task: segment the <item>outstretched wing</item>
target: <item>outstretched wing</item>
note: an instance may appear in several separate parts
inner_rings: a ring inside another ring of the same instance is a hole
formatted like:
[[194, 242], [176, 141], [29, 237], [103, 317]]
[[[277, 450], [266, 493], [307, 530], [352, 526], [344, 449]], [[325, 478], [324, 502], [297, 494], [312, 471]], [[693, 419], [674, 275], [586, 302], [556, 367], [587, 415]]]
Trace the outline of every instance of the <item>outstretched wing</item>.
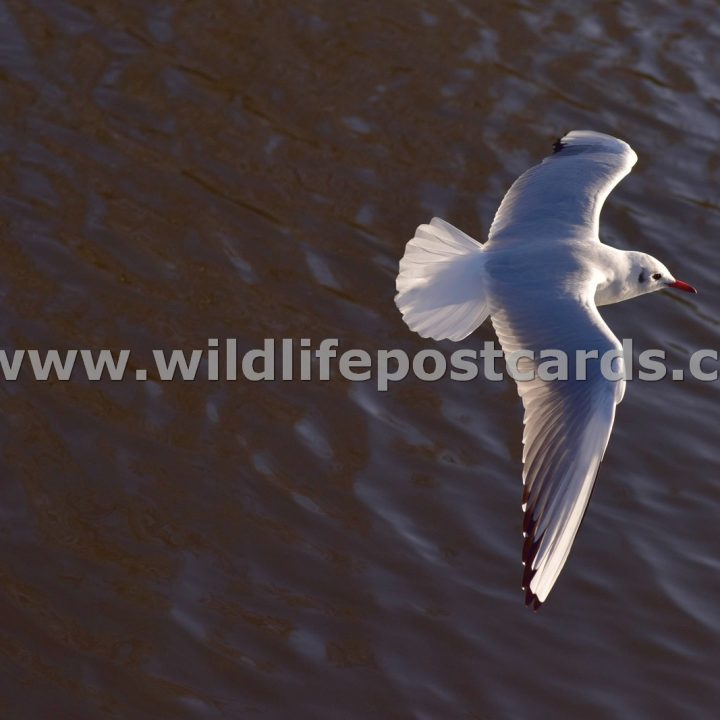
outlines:
[[590, 240], [598, 240], [600, 210], [606, 198], [619, 181], [629, 173], [637, 160], [637, 155], [627, 143], [611, 136], [591, 131], [576, 130], [569, 133], [555, 143], [554, 153], [519, 177], [506, 194], [496, 214], [489, 232], [489, 240], [494, 244], [530, 240], [534, 242], [573, 237], [584, 237]]
[[[588, 282], [580, 300], [577, 295], [548, 298], [542, 291], [518, 294], [511, 288], [495, 287], [496, 308], [491, 318], [506, 356], [521, 349], [533, 351], [535, 359], [518, 361], [518, 371], [535, 373], [535, 379], [517, 382], [524, 407], [523, 498], [525, 543], [523, 549], [524, 576], [523, 581], [527, 603], [537, 608], [545, 600], [565, 563], [587, 507], [598, 469], [606, 448], [614, 421], [615, 407], [624, 394], [625, 380], [606, 379], [601, 372], [601, 359], [607, 351], [621, 351], [620, 344], [599, 315], [593, 301], [595, 285]], [[544, 380], [536, 375], [541, 364], [540, 352], [549, 348], [563, 352], [568, 360], [568, 379]], [[598, 351], [596, 359], [588, 359], [585, 364], [585, 380], [576, 370], [577, 351]], [[618, 354], [612, 367], [619, 375], [622, 371], [622, 357]]]

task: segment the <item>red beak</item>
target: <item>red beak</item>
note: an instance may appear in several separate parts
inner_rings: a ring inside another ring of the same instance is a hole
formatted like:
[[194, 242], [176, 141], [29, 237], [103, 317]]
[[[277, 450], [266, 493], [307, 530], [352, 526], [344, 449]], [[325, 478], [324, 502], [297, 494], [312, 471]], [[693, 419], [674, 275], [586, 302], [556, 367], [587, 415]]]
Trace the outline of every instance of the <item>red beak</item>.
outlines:
[[668, 283], [668, 287], [675, 288], [682, 290], [689, 293], [696, 294], [697, 290], [686, 282], [680, 281], [679, 280], [672, 283]]

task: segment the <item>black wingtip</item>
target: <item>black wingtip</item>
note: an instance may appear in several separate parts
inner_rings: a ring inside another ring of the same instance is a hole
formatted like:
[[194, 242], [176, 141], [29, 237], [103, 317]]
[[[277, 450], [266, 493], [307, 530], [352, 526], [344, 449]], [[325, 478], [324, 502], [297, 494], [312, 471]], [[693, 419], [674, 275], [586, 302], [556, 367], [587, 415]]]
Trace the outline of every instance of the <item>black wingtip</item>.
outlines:
[[529, 586], [524, 586], [525, 592], [525, 605], [530, 608], [536, 613], [543, 603], [539, 599], [532, 590], [530, 590]]
[[525, 538], [522, 549], [521, 560], [527, 567], [531, 564], [535, 557], [537, 550], [542, 539], [542, 536], [535, 538], [533, 537], [534, 533], [531, 533]]
[[566, 145], [562, 142], [562, 138], [558, 138], [553, 144], [553, 153], [557, 153], [561, 151]]
[[522, 580], [522, 588], [529, 592], [530, 584], [535, 575], [537, 570], [532, 568], [531, 561], [524, 561], [523, 575]]

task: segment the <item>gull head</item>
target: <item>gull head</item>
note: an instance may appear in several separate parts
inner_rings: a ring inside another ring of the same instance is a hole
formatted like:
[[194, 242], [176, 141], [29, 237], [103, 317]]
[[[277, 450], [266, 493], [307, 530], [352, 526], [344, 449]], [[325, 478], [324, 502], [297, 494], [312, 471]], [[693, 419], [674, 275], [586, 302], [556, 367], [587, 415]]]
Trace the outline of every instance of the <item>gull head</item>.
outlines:
[[672, 288], [691, 293], [697, 293], [696, 289], [684, 281], [677, 280], [664, 264], [655, 258], [647, 254], [639, 252], [628, 252], [629, 272], [625, 283], [628, 293], [627, 297], [633, 297], [653, 292], [667, 288]]

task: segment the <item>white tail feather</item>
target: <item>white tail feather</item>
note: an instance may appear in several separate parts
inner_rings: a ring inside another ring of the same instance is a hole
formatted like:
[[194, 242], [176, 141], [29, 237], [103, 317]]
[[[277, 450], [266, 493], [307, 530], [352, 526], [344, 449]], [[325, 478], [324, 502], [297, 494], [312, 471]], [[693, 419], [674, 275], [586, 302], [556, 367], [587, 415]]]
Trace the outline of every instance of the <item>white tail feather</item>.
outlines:
[[482, 245], [455, 227], [437, 217], [429, 225], [419, 225], [414, 237], [407, 244], [396, 283], [397, 294], [394, 300], [409, 327], [423, 337], [460, 341], [479, 327], [489, 314]]

